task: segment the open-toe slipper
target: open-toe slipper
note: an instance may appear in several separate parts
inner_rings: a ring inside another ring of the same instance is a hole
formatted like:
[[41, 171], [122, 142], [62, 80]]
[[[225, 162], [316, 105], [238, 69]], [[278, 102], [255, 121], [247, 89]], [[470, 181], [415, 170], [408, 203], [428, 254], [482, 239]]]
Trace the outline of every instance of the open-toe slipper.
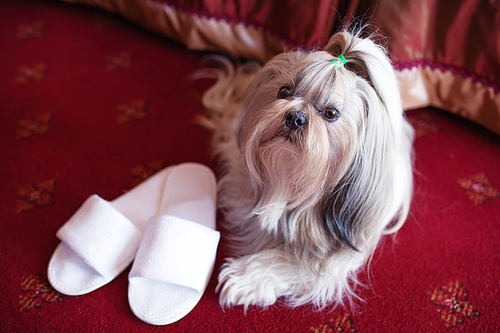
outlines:
[[96, 195], [90, 196], [68, 221], [58, 230], [56, 235], [62, 241], [55, 250], [50, 260], [47, 273], [49, 281], [56, 290], [67, 295], [81, 295], [95, 290], [111, 281], [117, 276], [131, 263], [134, 258], [140, 243], [149, 218], [157, 214], [162, 204], [163, 194], [170, 172], [178, 166], [173, 166], [162, 170], [111, 202], [105, 200]]
[[220, 233], [215, 230], [216, 204], [216, 182], [212, 171], [206, 167], [194, 164], [187, 164], [174, 169], [166, 184], [165, 205], [161, 210], [161, 214], [150, 219], [130, 273], [128, 298], [131, 309], [138, 318], [150, 324], [163, 325], [177, 321], [189, 313], [201, 299], [212, 274]]

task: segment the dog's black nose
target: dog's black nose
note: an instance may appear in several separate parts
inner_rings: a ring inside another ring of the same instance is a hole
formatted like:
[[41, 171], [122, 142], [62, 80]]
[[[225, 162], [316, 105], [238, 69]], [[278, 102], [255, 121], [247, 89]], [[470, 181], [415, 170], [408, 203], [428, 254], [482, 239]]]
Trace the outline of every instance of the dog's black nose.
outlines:
[[307, 116], [302, 112], [297, 110], [293, 110], [288, 112], [287, 112], [285, 116], [285, 125], [289, 128], [293, 130], [299, 129], [300, 128], [307, 124], [308, 120]]

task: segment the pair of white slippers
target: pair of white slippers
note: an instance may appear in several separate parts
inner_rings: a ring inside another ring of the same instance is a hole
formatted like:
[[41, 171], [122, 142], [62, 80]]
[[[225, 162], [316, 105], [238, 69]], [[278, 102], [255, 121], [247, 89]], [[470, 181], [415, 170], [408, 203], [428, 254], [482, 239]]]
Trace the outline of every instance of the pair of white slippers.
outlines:
[[131, 309], [138, 318], [150, 324], [165, 325], [181, 319], [193, 309], [202, 297], [212, 274], [220, 233], [215, 230], [216, 218], [216, 183], [214, 174], [208, 167], [194, 163], [185, 163], [164, 169], [146, 180], [130, 191], [110, 202], [95, 195], [91, 196], [59, 230], [56, 235], [61, 241], [51, 257], [48, 268], [48, 280], [56, 290], [67, 295], [81, 295], [93, 291], [110, 282], [122, 272], [134, 261], [129, 276], [128, 298]]

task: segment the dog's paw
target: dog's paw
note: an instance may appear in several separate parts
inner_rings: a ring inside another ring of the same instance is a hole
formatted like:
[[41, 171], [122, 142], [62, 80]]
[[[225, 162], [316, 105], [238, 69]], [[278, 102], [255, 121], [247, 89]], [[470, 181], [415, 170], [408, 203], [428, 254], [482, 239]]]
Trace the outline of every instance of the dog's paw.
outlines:
[[245, 312], [249, 305], [268, 306], [274, 304], [279, 296], [277, 293], [280, 289], [277, 285], [272, 273], [272, 269], [268, 267], [264, 267], [256, 260], [254, 260], [250, 257], [245, 256], [237, 259], [229, 258], [222, 267], [219, 277], [219, 282], [216, 290], [220, 292], [219, 301], [222, 306], [244, 305]]

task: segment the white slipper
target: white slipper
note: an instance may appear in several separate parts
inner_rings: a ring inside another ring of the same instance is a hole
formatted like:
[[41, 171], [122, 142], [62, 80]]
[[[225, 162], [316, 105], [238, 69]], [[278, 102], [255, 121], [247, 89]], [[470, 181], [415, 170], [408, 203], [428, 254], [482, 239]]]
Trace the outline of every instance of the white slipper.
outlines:
[[130, 273], [128, 297], [130, 306], [135, 315], [146, 323], [157, 325], [165, 325], [181, 319], [193, 309], [202, 297], [212, 274], [220, 233], [215, 230], [216, 214], [216, 184], [215, 177], [210, 169], [199, 165], [191, 164], [174, 169], [167, 182], [164, 202], [165, 206], [161, 208], [161, 214], [150, 219]]
[[123, 271], [132, 261], [137, 251], [149, 218], [157, 214], [162, 204], [162, 200], [165, 184], [171, 172], [177, 165], [162, 170], [111, 202], [105, 200], [96, 195], [92, 195], [58, 231], [56, 235], [61, 241], [51, 257], [47, 272], [49, 281], [54, 288], [61, 293], [68, 295], [81, 295], [95, 290], [111, 281]]

